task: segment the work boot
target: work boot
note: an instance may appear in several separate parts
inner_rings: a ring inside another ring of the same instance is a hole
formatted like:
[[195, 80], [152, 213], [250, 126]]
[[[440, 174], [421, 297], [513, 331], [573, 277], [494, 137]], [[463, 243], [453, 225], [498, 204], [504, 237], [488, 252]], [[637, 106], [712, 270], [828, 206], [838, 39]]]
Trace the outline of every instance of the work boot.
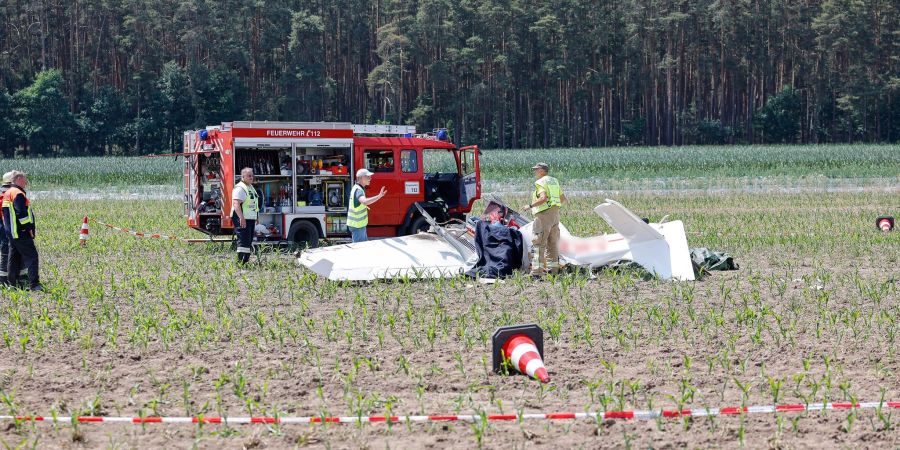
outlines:
[[31, 292], [45, 292], [45, 288], [40, 284], [29, 287]]
[[530, 266], [530, 274], [533, 276], [540, 276], [540, 277], [544, 276], [547, 272], [546, 268], [541, 263], [539, 259], [535, 257], [532, 260]]
[[548, 265], [547, 273], [553, 275], [558, 275], [560, 272], [560, 265], [557, 263], [549, 262]]

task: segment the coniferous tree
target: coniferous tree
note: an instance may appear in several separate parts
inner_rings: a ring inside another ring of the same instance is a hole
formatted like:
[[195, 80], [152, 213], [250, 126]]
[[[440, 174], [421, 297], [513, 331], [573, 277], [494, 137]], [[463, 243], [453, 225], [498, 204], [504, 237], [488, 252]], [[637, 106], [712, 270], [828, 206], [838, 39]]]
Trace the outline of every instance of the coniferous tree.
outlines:
[[[426, 0], [333, 1], [307, 0], [147, 0], [9, 1], [0, 8], [0, 87], [10, 94], [13, 129], [0, 124], [0, 150], [6, 154], [136, 154], [173, 150], [183, 130], [229, 120], [349, 121], [411, 123], [423, 130], [447, 126], [454, 141], [506, 148], [545, 146], [670, 145], [721, 143], [801, 142], [897, 142], [900, 135], [900, 2], [884, 0], [622, 0], [618, 1]], [[61, 75], [54, 83], [53, 123], [28, 114], [41, 102], [30, 90], [44, 71]], [[792, 92], [789, 136], [773, 136], [766, 124], [789, 86]], [[44, 132], [43, 125], [67, 128], [66, 134]]]

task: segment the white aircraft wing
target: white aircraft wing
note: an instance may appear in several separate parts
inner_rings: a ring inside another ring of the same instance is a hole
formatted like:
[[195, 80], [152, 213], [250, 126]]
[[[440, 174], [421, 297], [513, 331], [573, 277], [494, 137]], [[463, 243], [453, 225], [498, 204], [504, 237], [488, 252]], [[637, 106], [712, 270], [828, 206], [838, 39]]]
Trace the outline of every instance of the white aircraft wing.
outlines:
[[415, 235], [325, 247], [304, 251], [298, 258], [298, 263], [319, 275], [332, 280], [367, 281], [399, 277], [422, 278], [435, 278], [451, 276], [463, 273], [474, 263], [470, 260], [474, 254], [463, 248], [451, 245], [445, 238], [432, 233], [420, 233]]

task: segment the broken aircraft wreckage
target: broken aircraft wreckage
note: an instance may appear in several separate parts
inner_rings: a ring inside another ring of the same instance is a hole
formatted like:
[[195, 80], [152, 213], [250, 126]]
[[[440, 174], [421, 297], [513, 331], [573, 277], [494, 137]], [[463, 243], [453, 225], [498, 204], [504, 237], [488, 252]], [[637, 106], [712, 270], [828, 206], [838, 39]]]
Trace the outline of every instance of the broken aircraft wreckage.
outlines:
[[[299, 264], [321, 276], [334, 280], [367, 281], [405, 277], [417, 279], [450, 277], [462, 274], [474, 266], [479, 257], [474, 240], [476, 218], [470, 216], [468, 222], [443, 225], [439, 224], [425, 212], [420, 211], [432, 226], [429, 232], [405, 236], [318, 248], [302, 252], [297, 258]], [[694, 273], [683, 223], [679, 221], [647, 223], [617, 202], [608, 199], [594, 209], [617, 233], [584, 238], [572, 236], [560, 223], [560, 260], [566, 265], [593, 269], [619, 261], [633, 261], [662, 279], [694, 280]], [[490, 201], [482, 217], [501, 218], [512, 227], [519, 227], [524, 241], [524, 255], [528, 255], [530, 250], [532, 222], [504, 205], [497, 197]], [[528, 270], [529, 259], [525, 256], [521, 270]]]

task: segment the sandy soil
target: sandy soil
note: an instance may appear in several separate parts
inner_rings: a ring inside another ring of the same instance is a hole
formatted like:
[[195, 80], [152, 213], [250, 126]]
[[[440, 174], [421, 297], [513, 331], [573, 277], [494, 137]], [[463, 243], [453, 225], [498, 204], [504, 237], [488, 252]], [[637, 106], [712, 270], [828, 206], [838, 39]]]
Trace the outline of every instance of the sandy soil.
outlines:
[[[232, 255], [221, 249], [196, 250], [160, 243], [152, 256], [123, 236], [120, 246], [79, 261], [76, 249], [53, 266], [72, 289], [55, 286], [50, 294], [3, 298], [5, 345], [0, 345], [0, 414], [189, 415], [264, 415], [445, 414], [583, 411], [773, 404], [772, 382], [781, 383], [777, 402], [900, 400], [900, 367], [893, 335], [900, 330], [896, 242], [882, 250], [837, 245], [820, 250], [831, 258], [793, 254], [788, 264], [778, 258], [789, 247], [770, 243], [738, 255], [741, 271], [715, 274], [694, 283], [641, 282], [629, 274], [601, 274], [596, 280], [512, 281], [491, 287], [469, 282], [335, 285], [307, 278], [295, 268], [287, 281], [276, 275], [294, 267], [288, 257], [268, 255], [269, 267], [229, 273]], [[0, 422], [0, 444], [13, 448], [402, 448], [646, 448], [762, 448], [883, 448], [900, 446], [900, 410], [885, 418], [869, 410], [860, 412], [790, 413], [692, 420], [492, 423], [484, 429], [472, 424], [352, 425], [181, 425], [33, 424]], [[544, 387], [526, 377], [491, 374], [489, 335], [496, 326], [530, 321], [541, 323], [546, 333], [545, 351], [552, 382]], [[134, 261], [136, 269], [151, 274], [135, 280], [108, 273], [117, 261]], [[111, 307], [119, 313], [115, 345], [105, 333]], [[198, 287], [205, 278], [234, 280], [235, 296], [226, 282], [219, 288]], [[89, 293], [95, 279], [105, 280], [105, 296]], [[41, 346], [32, 339], [22, 352], [18, 336], [45, 337]], [[79, 320], [78, 326], [65, 326], [62, 320]], [[24, 318], [14, 326], [14, 312]]]

